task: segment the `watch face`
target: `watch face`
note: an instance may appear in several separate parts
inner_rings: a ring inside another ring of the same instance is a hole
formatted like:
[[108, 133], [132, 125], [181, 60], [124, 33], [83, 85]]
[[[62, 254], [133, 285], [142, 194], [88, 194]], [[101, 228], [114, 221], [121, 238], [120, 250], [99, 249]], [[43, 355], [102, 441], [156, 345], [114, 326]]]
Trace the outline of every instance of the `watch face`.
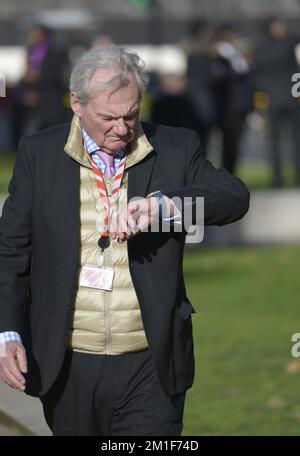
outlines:
[[160, 198], [162, 197], [162, 193], [160, 191], [156, 191], [152, 193], [148, 196], [153, 197]]

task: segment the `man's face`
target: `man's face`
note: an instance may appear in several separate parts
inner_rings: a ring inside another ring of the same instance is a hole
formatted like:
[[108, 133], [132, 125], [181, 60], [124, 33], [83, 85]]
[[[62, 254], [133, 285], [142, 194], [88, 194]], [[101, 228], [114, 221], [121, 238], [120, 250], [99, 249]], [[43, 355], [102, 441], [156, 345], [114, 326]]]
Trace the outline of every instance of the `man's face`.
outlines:
[[91, 79], [90, 86], [92, 95], [87, 105], [81, 106], [74, 92], [71, 95], [71, 105], [74, 113], [80, 117], [82, 126], [95, 142], [98, 145], [107, 153], [113, 154], [133, 140], [135, 134], [139, 116], [140, 97], [137, 83], [134, 77], [130, 74], [126, 75], [130, 81], [128, 85], [115, 91], [110, 87], [93, 92], [93, 88], [102, 81], [105, 81], [115, 76], [116, 72], [111, 70], [98, 70]]

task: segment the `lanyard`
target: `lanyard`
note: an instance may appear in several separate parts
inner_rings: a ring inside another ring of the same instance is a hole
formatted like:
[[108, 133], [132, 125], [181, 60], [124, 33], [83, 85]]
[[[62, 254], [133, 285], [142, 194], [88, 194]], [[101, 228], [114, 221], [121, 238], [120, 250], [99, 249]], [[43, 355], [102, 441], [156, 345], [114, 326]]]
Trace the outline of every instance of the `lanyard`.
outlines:
[[109, 222], [112, 214], [113, 208], [117, 202], [119, 197], [119, 193], [124, 172], [126, 161], [126, 155], [122, 158], [115, 173], [114, 177], [112, 190], [111, 201], [107, 193], [107, 191], [101, 170], [98, 167], [92, 156], [86, 150], [91, 163], [94, 174], [101, 199], [103, 202], [105, 210], [104, 230], [101, 234], [101, 237], [98, 243], [102, 250], [109, 246]]

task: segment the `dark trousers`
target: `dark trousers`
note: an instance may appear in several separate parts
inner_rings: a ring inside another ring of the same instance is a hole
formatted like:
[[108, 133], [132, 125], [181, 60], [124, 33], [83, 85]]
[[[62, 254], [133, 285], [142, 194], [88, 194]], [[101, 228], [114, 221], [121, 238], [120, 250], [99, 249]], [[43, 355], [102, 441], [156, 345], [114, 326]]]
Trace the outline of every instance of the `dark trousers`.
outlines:
[[230, 117], [221, 125], [221, 129], [223, 134], [222, 153], [222, 166], [226, 169], [232, 174], [236, 173], [235, 172], [239, 157], [240, 142], [242, 134], [243, 128], [243, 120], [241, 116], [236, 115], [231, 118]]
[[296, 186], [300, 186], [300, 135], [299, 131], [300, 115], [300, 111], [298, 106], [295, 107], [288, 109], [274, 110], [270, 112], [271, 132], [271, 162], [273, 174], [273, 187], [282, 187], [284, 183], [283, 169], [283, 165], [286, 160], [286, 155], [290, 148], [292, 155], [292, 163], [294, 174], [294, 183]]
[[54, 436], [62, 435], [129, 436], [180, 436], [183, 426], [183, 414], [186, 391], [168, 397], [162, 388], [150, 350], [146, 350], [118, 355], [97, 355], [68, 351], [60, 374], [53, 386], [45, 396], [41, 397], [46, 420]]

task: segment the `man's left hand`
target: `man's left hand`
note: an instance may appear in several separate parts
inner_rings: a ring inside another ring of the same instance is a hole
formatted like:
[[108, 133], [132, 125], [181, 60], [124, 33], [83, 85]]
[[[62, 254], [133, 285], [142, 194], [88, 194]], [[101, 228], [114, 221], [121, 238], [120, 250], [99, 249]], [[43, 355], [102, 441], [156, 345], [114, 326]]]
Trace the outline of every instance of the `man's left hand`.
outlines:
[[[113, 222], [110, 228], [110, 232], [112, 240], [118, 238], [118, 242], [122, 242], [131, 238], [140, 232], [146, 230], [147, 228], [158, 216], [159, 207], [157, 199], [149, 197], [150, 198], [140, 198], [129, 202], [120, 212], [114, 223]], [[169, 198], [164, 197], [167, 205], [169, 216], [173, 216], [173, 206], [170, 202]]]

